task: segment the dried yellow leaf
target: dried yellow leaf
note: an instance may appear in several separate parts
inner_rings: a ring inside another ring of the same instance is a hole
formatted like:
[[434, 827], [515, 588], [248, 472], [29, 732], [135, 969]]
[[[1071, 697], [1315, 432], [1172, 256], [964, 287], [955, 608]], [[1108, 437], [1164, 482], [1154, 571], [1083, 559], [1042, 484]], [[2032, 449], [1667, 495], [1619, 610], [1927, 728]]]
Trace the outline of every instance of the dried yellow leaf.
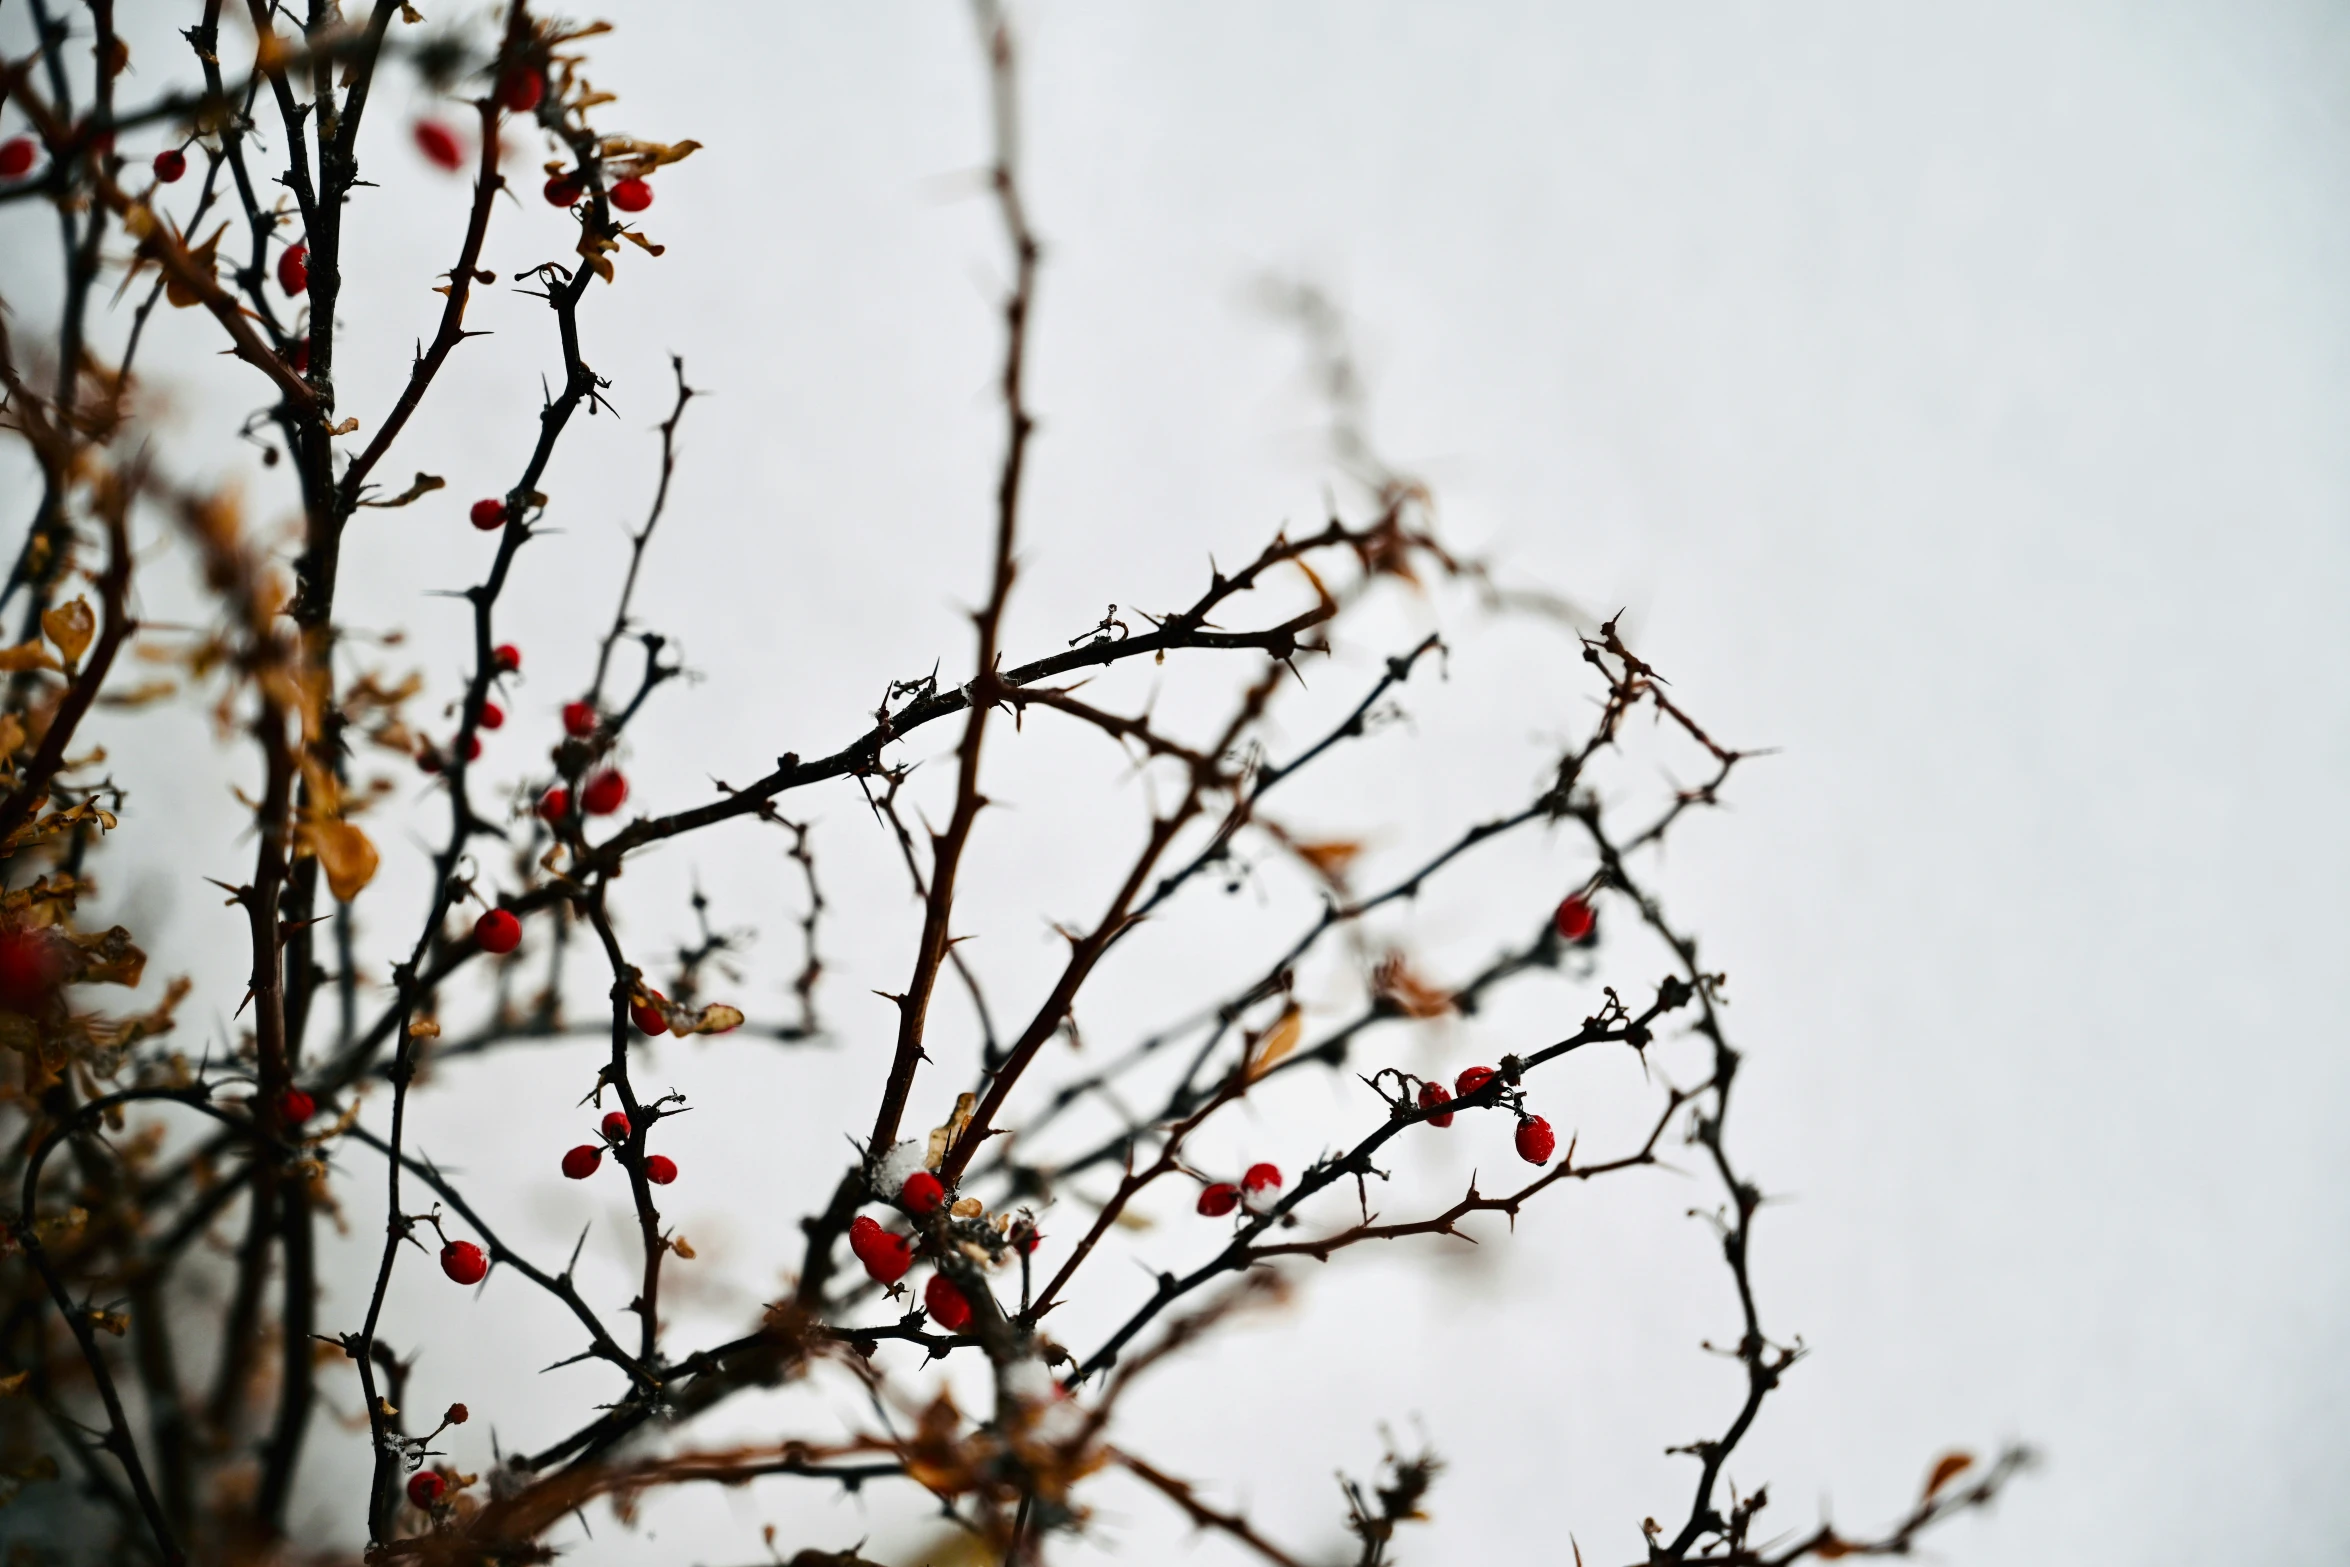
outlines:
[[46, 610], [40, 617], [43, 631], [59, 651], [68, 669], [76, 666], [96, 633], [96, 617], [85, 597], [77, 596], [72, 602]]
[[371, 881], [379, 862], [378, 851], [363, 831], [345, 820], [329, 820], [312, 824], [305, 833], [326, 877], [334, 897], [341, 902], [350, 902]]
[[13, 674], [39, 669], [57, 669], [59, 664], [38, 639], [0, 650], [0, 672]]
[[679, 1033], [704, 1034], [723, 1033], [741, 1027], [746, 1017], [740, 1010], [726, 1004], [713, 1004], [692, 1015], [689, 1027], [675, 1030]]
[[1247, 1072], [1248, 1080], [1253, 1083], [1294, 1050], [1302, 1034], [1303, 1022], [1301, 1009], [1292, 1002], [1258, 1041], [1250, 1056]]

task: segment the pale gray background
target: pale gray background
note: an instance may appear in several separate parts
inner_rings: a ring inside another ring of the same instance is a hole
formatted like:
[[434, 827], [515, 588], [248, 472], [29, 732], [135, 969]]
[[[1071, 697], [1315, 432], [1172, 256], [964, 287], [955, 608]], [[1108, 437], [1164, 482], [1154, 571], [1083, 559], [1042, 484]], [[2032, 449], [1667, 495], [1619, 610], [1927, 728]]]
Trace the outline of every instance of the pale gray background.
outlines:
[[[1023, 5], [1030, 198], [1049, 247], [1033, 366], [1040, 436], [1013, 648], [1056, 646], [1112, 601], [1163, 607], [1287, 520], [1313, 522], [1329, 471], [1295, 344], [1250, 302], [1264, 271], [1317, 278], [1353, 315], [1384, 447], [1435, 483], [1451, 535], [1628, 623], [1698, 711], [1738, 742], [1780, 747], [1663, 866], [1664, 886], [1732, 976], [1733, 1020], [1751, 1051], [1739, 1141], [1773, 1192], [1758, 1268], [1774, 1327], [1816, 1346], [1732, 1469], [1792, 1528], [1822, 1502], [1854, 1525], [1895, 1513], [1939, 1448], [2027, 1438], [2049, 1458], [1995, 1515], [1938, 1538], [1951, 1563], [2338, 1562], [2350, 1542], [2340, 1332], [2350, 1320], [2339, 979], [2350, 725], [2345, 138], [2341, 12], [2321, 5], [1089, 6]], [[519, 627], [549, 704], [576, 682], [648, 476], [668, 349], [706, 386], [645, 605], [707, 672], [636, 743], [642, 797], [665, 805], [849, 735], [887, 677], [965, 666], [999, 424], [990, 394], [1001, 245], [964, 177], [985, 151], [971, 28], [959, 7], [669, 4], [616, 4], [594, 78], [624, 95], [602, 124], [707, 148], [658, 180], [659, 262], [630, 251], [585, 331], [622, 411], [578, 430], [549, 480], [567, 536], [542, 550]], [[1401, 1257], [1351, 1268], [1160, 1388], [1137, 1445], [1308, 1547], [1335, 1535], [1334, 1465], [1365, 1471], [1382, 1421], [1425, 1433], [1453, 1462], [1409, 1561], [1563, 1559], [1570, 1528], [1594, 1561], [1635, 1556], [1639, 1516], [1677, 1517], [1689, 1465], [1658, 1450], [1718, 1428], [1733, 1380], [1694, 1346], [1733, 1324], [1685, 1185], [1577, 1190], [1469, 1270]], [[663, 1055], [709, 1119], [676, 1205], [729, 1285], [680, 1308], [681, 1334], [719, 1333], [773, 1288], [805, 1190], [839, 1161], [831, 1125], [861, 1123], [912, 918], [862, 806], [836, 790], [811, 803], [843, 908], [825, 1002], [844, 1039], [829, 1056]], [[1317, 827], [1463, 820], [1520, 796], [1577, 699], [1466, 653], [1447, 688], [1414, 693], [1424, 735], [1322, 802]], [[593, 1055], [489, 1069], [423, 1102], [417, 1136], [488, 1175], [520, 1230], [549, 1246], [597, 1207], [545, 1177]], [[415, 1403], [465, 1395], [516, 1445], [543, 1443], [601, 1383], [533, 1384], [528, 1368], [569, 1346], [511, 1290], [468, 1304], [409, 1269], [392, 1320], [434, 1344]], [[360, 201], [370, 338], [345, 407], [378, 409], [461, 225], [462, 187], [417, 180], [391, 91], [375, 143], [400, 195]], [[475, 347], [385, 472], [431, 467], [464, 499], [511, 482], [549, 350], [536, 306], [486, 300], [477, 319], [527, 343]], [[1009, 764], [982, 850], [1010, 994], [1047, 958], [1039, 917], [1090, 913], [1100, 880], [1043, 773]], [[748, 1496], [685, 1495], [646, 1514], [652, 1545], [602, 1519], [574, 1561], [751, 1560], [763, 1520], [792, 1544], [906, 1546], [893, 1515], [771, 1483]], [[354, 554], [363, 617], [455, 638], [454, 587], [488, 558], [451, 503], [386, 517]], [[148, 918], [233, 965], [235, 933], [196, 880], [244, 859], [226, 793], [148, 789], [139, 808], [203, 862], [114, 873]], [[632, 876], [645, 930], [692, 871], [783, 947], [793, 896], [773, 841], [743, 832]], [[1231, 1559], [1141, 1493], [1109, 1490], [1100, 1543], [1123, 1561]], [[1190, 937], [1170, 934], [1095, 1028], [1116, 1039], [1178, 1010]], [[122, 735], [126, 776], [213, 755], [201, 725], [165, 717]], [[510, 271], [557, 250], [558, 219], [532, 199], [497, 220], [490, 262]], [[248, 378], [184, 400], [182, 428], [215, 431], [258, 396]], [[1265, 1127], [1293, 1163], [1362, 1108], [1345, 1118]], [[1526, 1039], [1500, 1017], [1433, 1060]], [[415, 900], [416, 857], [389, 855], [386, 898]], [[326, 1462], [311, 1472], [322, 1521], [350, 1494]], [[625, 1231], [599, 1228], [617, 1304]], [[184, 319], [157, 346], [210, 346]], [[753, 997], [775, 1008], [776, 950]]]

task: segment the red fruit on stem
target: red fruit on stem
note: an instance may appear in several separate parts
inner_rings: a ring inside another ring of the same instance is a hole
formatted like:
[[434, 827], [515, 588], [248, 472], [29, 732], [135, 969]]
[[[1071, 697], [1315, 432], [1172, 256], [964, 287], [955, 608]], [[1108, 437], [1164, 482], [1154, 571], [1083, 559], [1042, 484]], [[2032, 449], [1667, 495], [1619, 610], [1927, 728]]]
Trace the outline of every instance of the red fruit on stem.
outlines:
[[926, 1170], [917, 1170], [907, 1178], [900, 1192], [900, 1201], [907, 1210], [917, 1215], [926, 1215], [936, 1210], [944, 1200], [945, 1190], [937, 1176]]
[[429, 1511], [439, 1503], [445, 1491], [445, 1482], [437, 1472], [426, 1470], [413, 1475], [407, 1483], [406, 1493], [411, 1503], [420, 1510]]
[[610, 203], [623, 211], [632, 213], [644, 210], [653, 203], [653, 190], [645, 180], [632, 176], [619, 180], [610, 190]]
[[444, 1423], [452, 1425], [463, 1425], [469, 1421], [469, 1409], [463, 1402], [455, 1402], [450, 1405], [444, 1415]]
[[626, 800], [629, 787], [624, 776], [616, 770], [607, 769], [591, 775], [583, 788], [582, 803], [586, 813], [593, 815], [608, 815], [617, 811]]
[[851, 1225], [849, 1235], [851, 1249], [873, 1280], [887, 1285], [895, 1282], [911, 1268], [914, 1256], [910, 1238], [887, 1230], [869, 1216], [859, 1216]]
[[538, 70], [527, 67], [520, 67], [506, 72], [499, 85], [499, 100], [509, 112], [520, 114], [532, 112], [541, 101], [544, 93], [544, 78]]
[[444, 1244], [439, 1261], [444, 1272], [454, 1282], [468, 1286], [479, 1283], [486, 1275], [489, 1266], [487, 1257], [478, 1245], [467, 1241], [457, 1241]]
[[943, 1274], [934, 1274], [925, 1287], [924, 1300], [932, 1319], [948, 1332], [958, 1332], [969, 1323], [973, 1309], [958, 1287]]
[[629, 1119], [624, 1112], [616, 1110], [603, 1115], [600, 1125], [601, 1135], [609, 1142], [617, 1143], [627, 1140], [631, 1130]]
[[465, 758], [469, 763], [478, 759], [481, 753], [482, 745], [478, 732], [464, 736], [463, 750]]
[[45, 930], [23, 930], [0, 933], [0, 1009], [27, 1014], [42, 1011], [60, 987], [67, 970], [67, 954], [62, 939]]
[[1460, 1097], [1466, 1099], [1495, 1079], [1497, 1073], [1491, 1067], [1477, 1066], [1465, 1070], [1456, 1078], [1455, 1089]]
[[[1440, 1084], [1431, 1081], [1423, 1083], [1418, 1096], [1418, 1104], [1424, 1108], [1449, 1103], [1454, 1096]], [[1453, 1112], [1447, 1111], [1427, 1117], [1426, 1124], [1440, 1128], [1452, 1126], [1455, 1117]]]
[[562, 1172], [568, 1179], [581, 1180], [588, 1178], [599, 1168], [603, 1150], [596, 1145], [579, 1145], [566, 1152], [561, 1161]]
[[1209, 1185], [1202, 1190], [1196, 1204], [1197, 1212], [1203, 1216], [1220, 1217], [1230, 1213], [1239, 1203], [1241, 1195], [1239, 1187], [1226, 1181]]
[[442, 769], [442, 761], [437, 751], [428, 743], [418, 752], [416, 759], [419, 770], [427, 774], [438, 774]]
[[677, 1178], [678, 1168], [673, 1160], [663, 1155], [651, 1155], [645, 1161], [645, 1172], [647, 1180], [653, 1184], [664, 1185], [672, 1183]]
[[278, 1109], [280, 1119], [290, 1125], [298, 1126], [308, 1121], [315, 1113], [316, 1106], [312, 1095], [298, 1088], [289, 1087], [279, 1096]]
[[649, 1037], [657, 1037], [668, 1032], [669, 1023], [665, 1012], [660, 1004], [663, 999], [657, 992], [649, 992], [646, 999], [633, 1002], [631, 1008], [631, 1018], [637, 1028]]
[[508, 909], [492, 908], [477, 919], [474, 935], [482, 950], [497, 956], [513, 951], [520, 943], [522, 931], [519, 919]]
[[290, 346], [285, 357], [289, 367], [297, 376], [306, 376], [309, 368], [310, 346], [307, 337], [296, 341]]
[[1564, 899], [1554, 912], [1553, 924], [1559, 936], [1568, 943], [1579, 944], [1587, 942], [1596, 930], [1596, 912], [1581, 894], [1573, 894]]
[[577, 175], [564, 174], [551, 177], [544, 183], [543, 190], [544, 198], [549, 204], [565, 208], [575, 206], [585, 193], [584, 184]]
[[185, 175], [187, 168], [187, 161], [183, 152], [175, 147], [158, 152], [152, 163], [153, 173], [160, 183], [175, 183]]
[[521, 666], [522, 654], [518, 647], [512, 644], [502, 644], [493, 649], [493, 663], [499, 671], [507, 673], [517, 672]]
[[414, 140], [419, 151], [431, 162], [444, 170], [456, 171], [463, 163], [463, 154], [456, 135], [446, 126], [435, 120], [418, 120], [413, 129]]
[[1015, 1245], [1024, 1256], [1033, 1254], [1043, 1237], [1040, 1231], [1029, 1229], [1018, 1234], [1015, 1239]]
[[586, 738], [592, 735], [597, 727], [598, 716], [593, 705], [584, 701], [575, 701], [564, 705], [561, 711], [561, 719], [566, 734], [574, 738]]
[[569, 792], [559, 785], [548, 790], [541, 798], [536, 808], [538, 816], [550, 822], [558, 822], [567, 814], [569, 806]]
[[505, 720], [504, 711], [495, 703], [485, 701], [480, 717], [480, 727], [489, 730], [496, 730], [502, 727]]
[[1515, 1130], [1515, 1145], [1520, 1157], [1532, 1164], [1543, 1165], [1549, 1162], [1555, 1150], [1555, 1135], [1548, 1121], [1538, 1115], [1521, 1121]]
[[37, 153], [36, 143], [29, 138], [19, 136], [0, 142], [0, 178], [15, 179], [22, 176], [33, 166]]
[[1283, 1186], [1283, 1177], [1278, 1167], [1270, 1163], [1260, 1162], [1250, 1166], [1243, 1175], [1241, 1184], [1248, 1193], [1255, 1194]]
[[297, 242], [282, 252], [276, 264], [276, 276], [282, 290], [291, 297], [306, 294], [308, 287], [306, 243]]
[[483, 498], [472, 504], [468, 515], [473, 526], [482, 531], [491, 531], [503, 526], [507, 519], [507, 507], [503, 498]]

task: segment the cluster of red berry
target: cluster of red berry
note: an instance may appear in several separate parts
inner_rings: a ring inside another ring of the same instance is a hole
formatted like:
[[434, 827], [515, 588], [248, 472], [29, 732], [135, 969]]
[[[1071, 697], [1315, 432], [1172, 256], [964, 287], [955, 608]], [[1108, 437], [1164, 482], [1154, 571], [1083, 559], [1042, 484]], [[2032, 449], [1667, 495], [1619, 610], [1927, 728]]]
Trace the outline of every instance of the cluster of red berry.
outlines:
[[0, 179], [14, 180], [22, 177], [30, 171], [38, 157], [38, 144], [30, 137], [19, 136], [0, 141]]
[[[903, 1278], [915, 1261], [916, 1237], [887, 1229], [873, 1217], [861, 1214], [851, 1224], [848, 1236], [850, 1248], [871, 1278], [886, 1286]], [[923, 1301], [930, 1318], [947, 1332], [960, 1332], [972, 1320], [973, 1306], [961, 1287], [943, 1272], [938, 1272], [925, 1284]], [[917, 1169], [907, 1176], [896, 1197], [900, 1207], [917, 1219], [933, 1214], [947, 1203], [948, 1192], [937, 1175], [926, 1169]], [[1033, 1252], [1041, 1236], [1025, 1220], [1013, 1234], [1014, 1245], [1024, 1254]]]
[[[561, 1161], [562, 1172], [568, 1179], [583, 1180], [594, 1174], [600, 1166], [605, 1146], [619, 1150], [629, 1138], [632, 1129], [626, 1113], [615, 1110], [606, 1114], [599, 1125], [603, 1144], [581, 1144], [567, 1151]], [[646, 1180], [657, 1185], [668, 1185], [678, 1177], [678, 1166], [668, 1156], [656, 1154], [644, 1158]]]
[[1220, 1217], [1230, 1213], [1245, 1200], [1252, 1208], [1269, 1193], [1282, 1188], [1283, 1177], [1278, 1167], [1270, 1163], [1260, 1162], [1247, 1167], [1239, 1183], [1217, 1182], [1207, 1185], [1201, 1192], [1196, 1205], [1197, 1212], [1203, 1216]]
[[[607, 766], [589, 774], [581, 788], [579, 804], [587, 816], [608, 815], [617, 812], [628, 799], [629, 785], [625, 773]], [[560, 718], [567, 737], [587, 740], [595, 735], [602, 721], [591, 702], [575, 701], [563, 705]], [[551, 824], [561, 823], [571, 812], [571, 793], [565, 786], [555, 785], [542, 794], [535, 812]], [[499, 916], [491, 930], [476, 929], [484, 948], [495, 953], [510, 951], [520, 935], [518, 926], [510, 934], [505, 928], [511, 916]], [[471, 514], [477, 527], [500, 527], [509, 514], [505, 500], [484, 499], [474, 504]], [[503, 644], [494, 649], [493, 660], [499, 675], [518, 673], [522, 662], [521, 650], [513, 644]], [[508, 716], [497, 702], [484, 700], [478, 729], [501, 730]], [[440, 750], [428, 741], [417, 751], [417, 766], [428, 774], [438, 773], [444, 766]], [[466, 762], [477, 760], [482, 750], [478, 731], [466, 737], [463, 748]], [[646, 1024], [646, 1032], [656, 1034], [666, 1030]], [[511, 934], [505, 945], [493, 944]]]
[[[1457, 1075], [1452, 1092], [1433, 1081], [1423, 1083], [1418, 1094], [1418, 1103], [1424, 1109], [1450, 1104], [1456, 1099], [1468, 1101], [1495, 1082], [1498, 1075], [1494, 1068], [1474, 1065]], [[1548, 1163], [1555, 1150], [1555, 1134], [1546, 1119], [1539, 1115], [1521, 1115], [1514, 1138], [1517, 1153], [1528, 1162], [1539, 1165]], [[1454, 1111], [1444, 1110], [1426, 1117], [1426, 1124], [1439, 1129], [1452, 1126]], [[1499, 1103], [1497, 1094], [1488, 1098], [1488, 1103]]]

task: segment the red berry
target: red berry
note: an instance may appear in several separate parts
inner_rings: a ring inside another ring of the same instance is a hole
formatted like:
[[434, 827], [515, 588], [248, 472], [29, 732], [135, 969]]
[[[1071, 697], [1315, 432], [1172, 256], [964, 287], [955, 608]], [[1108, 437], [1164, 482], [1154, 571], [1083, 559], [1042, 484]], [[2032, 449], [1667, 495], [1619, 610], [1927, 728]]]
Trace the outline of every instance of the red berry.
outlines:
[[306, 376], [309, 368], [310, 346], [307, 337], [296, 341], [288, 348], [285, 358], [289, 367], [297, 376]]
[[537, 814], [549, 822], [558, 822], [567, 814], [569, 806], [569, 792], [559, 785], [546, 791], [537, 805]]
[[1040, 1232], [1031, 1228], [1017, 1233], [1015, 1237], [1015, 1245], [1024, 1256], [1033, 1254], [1043, 1237]]
[[419, 1509], [429, 1511], [441, 1500], [445, 1490], [445, 1482], [437, 1472], [427, 1470], [416, 1473], [407, 1483], [406, 1490], [410, 1502]]
[[624, 776], [616, 770], [607, 769], [591, 775], [586, 781], [582, 795], [582, 804], [587, 813], [593, 815], [608, 815], [617, 811], [626, 800], [629, 787]]
[[464, 736], [463, 749], [465, 759], [470, 762], [478, 759], [481, 753], [482, 745], [478, 732]]
[[894, 1283], [911, 1268], [914, 1256], [910, 1238], [887, 1230], [869, 1216], [859, 1216], [851, 1225], [849, 1235], [851, 1249], [874, 1280], [884, 1284]]
[[958, 1287], [943, 1274], [934, 1274], [925, 1287], [924, 1300], [932, 1319], [947, 1332], [958, 1332], [969, 1323], [973, 1309]]
[[616, 1110], [605, 1114], [600, 1123], [601, 1135], [609, 1142], [617, 1143], [625, 1141], [630, 1134], [631, 1126], [626, 1113]]
[[1270, 1163], [1260, 1162], [1249, 1167], [1244, 1174], [1241, 1183], [1248, 1193], [1255, 1194], [1283, 1186], [1283, 1178], [1279, 1168]]
[[468, 1406], [461, 1402], [455, 1402], [450, 1405], [444, 1415], [444, 1423], [452, 1425], [462, 1425], [467, 1423], [470, 1419]]
[[668, 1185], [677, 1178], [678, 1168], [673, 1160], [663, 1155], [651, 1155], [645, 1161], [645, 1173], [648, 1181], [657, 1185]]
[[308, 1121], [316, 1111], [315, 1101], [310, 1094], [298, 1088], [289, 1087], [279, 1096], [278, 1109], [281, 1120], [290, 1125], [298, 1126]]
[[1455, 1089], [1461, 1098], [1466, 1099], [1494, 1080], [1497, 1074], [1493, 1068], [1477, 1066], [1465, 1070], [1456, 1078]]
[[19, 136], [0, 142], [0, 178], [15, 179], [25, 174], [32, 166], [36, 157], [36, 144], [29, 138]]
[[1568, 943], [1581, 944], [1588, 942], [1594, 934], [1596, 926], [1596, 911], [1579, 893], [1564, 898], [1555, 911], [1553, 922], [1559, 936]]
[[568, 1150], [562, 1158], [561, 1169], [566, 1177], [575, 1180], [583, 1180], [594, 1174], [600, 1165], [602, 1150], [598, 1145], [584, 1144]]
[[475, 925], [474, 936], [481, 949], [494, 955], [501, 955], [513, 951], [520, 943], [522, 931], [519, 919], [508, 909], [493, 908], [481, 915]]
[[584, 194], [584, 184], [577, 175], [564, 174], [548, 178], [543, 188], [544, 197], [549, 204], [566, 208], [576, 205]]
[[653, 191], [647, 182], [640, 178], [632, 176], [618, 181], [610, 190], [610, 203], [623, 211], [632, 213], [644, 210], [653, 203]]
[[669, 1025], [667, 1016], [661, 1005], [663, 998], [656, 992], [648, 992], [646, 999], [631, 1003], [631, 1017], [636, 1027], [647, 1036], [655, 1037], [668, 1033]]
[[493, 649], [493, 663], [499, 671], [509, 673], [517, 672], [521, 666], [522, 654], [518, 647], [512, 644], [502, 644]]
[[420, 771], [430, 774], [440, 773], [443, 764], [438, 752], [427, 742], [418, 753], [416, 759]]
[[489, 1264], [485, 1254], [478, 1245], [467, 1241], [456, 1241], [445, 1244], [440, 1257], [441, 1268], [452, 1281], [468, 1286], [479, 1283], [486, 1275]]
[[457, 137], [449, 128], [436, 121], [427, 119], [417, 121], [412, 131], [419, 151], [432, 163], [445, 170], [454, 171], [460, 167], [463, 156]]
[[188, 163], [183, 152], [175, 148], [163, 150], [155, 156], [152, 166], [155, 177], [162, 183], [175, 183], [185, 175]]
[[1196, 1205], [1198, 1214], [1210, 1217], [1221, 1217], [1233, 1211], [1240, 1201], [1240, 1189], [1232, 1183], [1220, 1182], [1209, 1185], [1202, 1190]]
[[282, 251], [276, 266], [276, 276], [282, 290], [290, 296], [304, 295], [308, 289], [307, 260], [307, 244], [298, 242]]
[[598, 723], [598, 716], [593, 705], [585, 701], [575, 701], [564, 705], [561, 711], [561, 718], [566, 734], [575, 738], [587, 738], [594, 733]]
[[1555, 1150], [1555, 1135], [1548, 1121], [1538, 1115], [1521, 1120], [1515, 1131], [1515, 1147], [1521, 1158], [1532, 1164], [1539, 1165], [1548, 1164]]
[[496, 703], [484, 701], [480, 717], [480, 727], [489, 730], [496, 730], [502, 727], [505, 720], [505, 713]]
[[544, 80], [539, 71], [525, 66], [506, 72], [499, 85], [499, 100], [508, 111], [519, 114], [532, 112], [543, 98]]
[[936, 1210], [944, 1201], [945, 1190], [938, 1177], [926, 1170], [917, 1170], [907, 1178], [900, 1192], [900, 1201], [907, 1210], [917, 1215], [926, 1215]]
[[67, 971], [68, 959], [63, 939], [46, 930], [22, 930], [0, 933], [0, 1009], [29, 1014], [43, 1010], [56, 993]]
[[507, 519], [507, 507], [503, 498], [485, 498], [475, 501], [470, 509], [469, 515], [472, 525], [481, 531], [491, 531], [503, 526]]

